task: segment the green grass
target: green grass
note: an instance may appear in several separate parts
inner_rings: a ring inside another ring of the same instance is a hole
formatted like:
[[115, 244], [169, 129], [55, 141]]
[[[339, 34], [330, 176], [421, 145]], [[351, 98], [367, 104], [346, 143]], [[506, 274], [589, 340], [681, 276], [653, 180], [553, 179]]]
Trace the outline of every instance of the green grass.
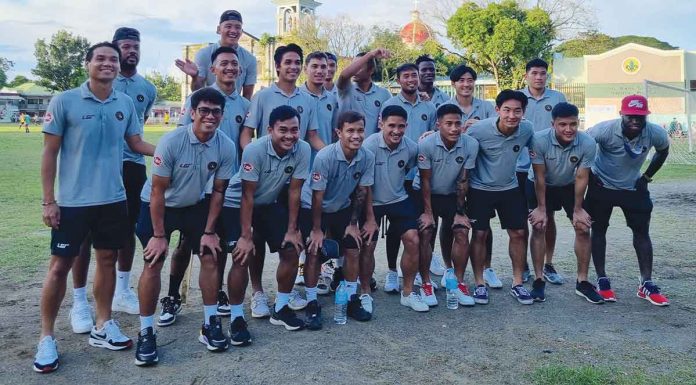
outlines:
[[533, 384], [538, 385], [669, 385], [678, 384], [683, 385], [696, 384], [696, 375], [693, 370], [690, 371], [686, 369], [672, 372], [665, 374], [649, 374], [641, 370], [632, 370], [626, 371], [625, 369], [589, 366], [571, 367], [560, 365], [548, 365], [536, 369], [529, 377]]

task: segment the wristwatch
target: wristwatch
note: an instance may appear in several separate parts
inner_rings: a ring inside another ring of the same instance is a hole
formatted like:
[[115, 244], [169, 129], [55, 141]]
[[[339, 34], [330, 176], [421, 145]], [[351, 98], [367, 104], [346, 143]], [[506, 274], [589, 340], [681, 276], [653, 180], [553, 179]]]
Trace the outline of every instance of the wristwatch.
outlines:
[[653, 178], [644, 173], [643, 175], [642, 173], [642, 177], [645, 178], [648, 183], [652, 182], [653, 180]]

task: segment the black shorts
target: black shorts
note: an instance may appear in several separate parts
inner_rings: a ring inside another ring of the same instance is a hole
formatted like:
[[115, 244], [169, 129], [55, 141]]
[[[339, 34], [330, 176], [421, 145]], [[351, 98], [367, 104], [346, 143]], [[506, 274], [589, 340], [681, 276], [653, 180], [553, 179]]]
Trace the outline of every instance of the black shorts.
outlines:
[[389, 221], [389, 229], [390, 233], [399, 236], [412, 229], [418, 229], [417, 218], [418, 220], [418, 214], [411, 198], [407, 198], [407, 199], [391, 204], [373, 206], [374, 215], [378, 225], [385, 215]]
[[123, 161], [123, 181], [126, 193], [128, 212], [128, 222], [131, 226], [131, 231], [134, 231], [134, 227], [139, 217], [141, 202], [140, 195], [147, 178], [145, 165], [129, 161]]
[[[574, 184], [563, 186], [546, 186], [546, 193], [545, 193], [547, 212], [550, 213], [563, 209], [566, 213], [567, 217], [572, 220], [574, 209], [575, 188]], [[534, 210], [538, 205], [535, 189], [534, 182], [527, 180], [526, 183], [526, 192], [528, 212]]]
[[[282, 249], [282, 243], [287, 232], [288, 216], [288, 210], [286, 206], [278, 203], [264, 205], [254, 205], [252, 217], [253, 239], [255, 244], [260, 243], [264, 243], [268, 244], [270, 252], [276, 252]], [[224, 237], [227, 241], [228, 253], [233, 250], [241, 234], [240, 209], [236, 208], [224, 207], [221, 223], [224, 228]]]
[[[165, 207], [164, 220], [165, 236], [169, 242], [172, 233], [177, 230], [185, 237], [188, 245], [194, 254], [199, 254], [200, 244], [200, 240], [203, 235], [207, 221], [209, 206], [209, 200], [203, 200], [192, 206], [180, 208]], [[136, 234], [141, 243], [142, 247], [145, 248], [153, 234], [152, 220], [150, 214], [150, 202], [142, 202], [140, 211], [140, 215], [136, 227]]]
[[526, 228], [527, 218], [528, 213], [524, 196], [520, 192], [520, 188], [515, 188], [502, 191], [486, 191], [473, 188], [469, 188], [467, 197], [468, 215], [472, 223], [473, 230], [484, 231], [490, 229], [490, 219], [496, 211], [501, 223], [501, 229], [520, 230]]
[[517, 179], [518, 183], [518, 187], [523, 197], [526, 205], [528, 198], [526, 188], [526, 182], [528, 181], [528, 177], [529, 173], [527, 172], [521, 172], [517, 171], [516, 174]]
[[623, 211], [626, 221], [627, 226], [633, 228], [639, 228], [648, 227], [650, 222], [653, 205], [649, 191], [615, 190], [604, 187], [599, 179], [591, 174], [588, 189], [584, 203], [585, 209], [591, 217], [593, 221], [592, 230], [606, 230], [609, 225], [609, 221], [614, 207], [619, 207]]
[[[322, 213], [322, 228], [326, 238], [335, 240], [345, 249], [358, 249], [358, 245], [352, 237], [344, 237], [345, 230], [350, 223], [352, 212], [352, 208], [350, 206], [333, 213]], [[309, 238], [313, 225], [311, 209], [301, 208], [299, 215], [299, 227], [301, 231], [303, 239], [307, 240]], [[376, 241], [378, 233], [376, 231], [371, 240]], [[359, 225], [364, 224], [364, 218], [359, 218]]]
[[[443, 225], [449, 224], [450, 227], [456, 213], [457, 198], [455, 194], [445, 195], [435, 194], [431, 194], [431, 206], [433, 214], [433, 219], [437, 221], [437, 218], [443, 218]], [[424, 213], [423, 199], [421, 198], [416, 205], [418, 215]], [[415, 191], [419, 194], [420, 194], [420, 191]]]
[[128, 220], [126, 200], [110, 204], [82, 207], [60, 207], [60, 224], [58, 229], [51, 229], [51, 254], [62, 257], [73, 257], [78, 255], [80, 246], [87, 236], [91, 235], [93, 248], [98, 249], [117, 250], [125, 245], [126, 232]]

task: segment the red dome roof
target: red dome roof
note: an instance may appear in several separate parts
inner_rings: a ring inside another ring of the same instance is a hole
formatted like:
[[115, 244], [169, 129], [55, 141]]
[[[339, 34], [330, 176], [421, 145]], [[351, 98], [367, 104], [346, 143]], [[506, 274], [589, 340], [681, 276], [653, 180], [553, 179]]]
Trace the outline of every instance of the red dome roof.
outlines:
[[419, 45], [423, 43], [428, 39], [432, 38], [431, 28], [421, 21], [419, 15], [418, 11], [413, 11], [413, 20], [402, 28], [400, 32], [400, 36], [403, 42], [407, 44], [415, 45]]

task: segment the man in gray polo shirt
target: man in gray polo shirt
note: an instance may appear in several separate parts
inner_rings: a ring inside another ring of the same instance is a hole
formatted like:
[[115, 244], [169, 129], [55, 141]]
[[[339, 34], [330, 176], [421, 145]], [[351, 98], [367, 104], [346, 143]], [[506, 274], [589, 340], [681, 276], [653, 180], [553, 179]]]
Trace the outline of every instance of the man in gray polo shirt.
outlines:
[[[114, 43], [103, 42], [90, 47], [86, 54], [85, 64], [89, 79], [79, 87], [59, 94], [52, 98], [44, 118], [44, 146], [41, 175], [43, 192], [43, 221], [51, 229], [51, 259], [41, 295], [41, 336], [33, 366], [34, 371], [46, 373], [56, 370], [59, 364], [54, 328], [56, 318], [65, 293], [67, 276], [85, 238], [91, 233], [96, 255], [96, 270], [94, 280], [94, 295], [96, 303], [96, 325], [90, 329], [89, 345], [115, 350], [127, 349], [132, 346], [132, 341], [121, 333], [117, 323], [111, 319], [111, 308], [114, 291], [117, 250], [123, 248], [128, 226], [126, 195], [121, 175], [124, 141], [135, 152], [146, 155], [152, 155], [154, 147], [142, 141], [140, 122], [133, 101], [125, 94], [112, 88], [120, 69], [120, 51]], [[58, 195], [54, 194], [55, 174], [58, 173]]]
[[[158, 363], [154, 317], [161, 281], [160, 275], [168, 249], [169, 238], [176, 229], [188, 238], [194, 252], [199, 255], [201, 265], [199, 281], [203, 299], [204, 320], [199, 339], [210, 351], [225, 351], [229, 343], [223, 332], [220, 318], [217, 314], [217, 297], [218, 289], [216, 255], [221, 251], [219, 239], [215, 231], [224, 198], [224, 193], [235, 166], [236, 150], [233, 142], [226, 136], [217, 131], [224, 109], [225, 99], [218, 91], [207, 86], [195, 92], [192, 96], [191, 104], [192, 124], [179, 127], [163, 136], [157, 146], [153, 160], [150, 203], [142, 208], [136, 232], [143, 246], [144, 261], [148, 264], [139, 280], [139, 297], [141, 305], [140, 330], [135, 357], [135, 365], [146, 366]], [[206, 187], [211, 178], [213, 183], [210, 199], [205, 199]]]
[[530, 211], [529, 219], [532, 229], [530, 249], [536, 278], [532, 286], [531, 296], [536, 301], [545, 302], [545, 283], [542, 277], [546, 244], [546, 225], [555, 212], [564, 209], [575, 230], [575, 250], [577, 261], [576, 293], [592, 303], [600, 304], [605, 302], [588, 280], [588, 272], [591, 254], [590, 235], [591, 218], [583, 208], [584, 196], [588, 185], [590, 170], [596, 154], [596, 144], [593, 138], [584, 132], [578, 132], [579, 122], [577, 106], [563, 102], [556, 105], [552, 111], [552, 128], [539, 131], [535, 134], [530, 152], [533, 168], [526, 183], [527, 206]]
[[475, 97], [474, 93], [477, 74], [472, 68], [465, 65], [460, 65], [451, 71], [450, 78], [453, 87], [456, 93], [448, 102], [456, 105], [462, 110], [463, 116], [462, 115], [463, 122], [462, 129], [465, 133], [470, 126], [480, 120], [487, 119], [496, 116], [495, 108], [492, 103]]
[[527, 239], [525, 235], [527, 214], [526, 203], [519, 187], [515, 172], [515, 166], [521, 151], [532, 143], [533, 129], [531, 123], [522, 119], [528, 98], [520, 91], [504, 90], [496, 97], [496, 111], [499, 116], [479, 121], [470, 127], [467, 134], [479, 141], [479, 153], [475, 167], [471, 174], [468, 196], [468, 210], [474, 232], [471, 247], [471, 260], [477, 287], [474, 294], [475, 303], [486, 304], [489, 300], [488, 292], [483, 279], [483, 269], [485, 258], [487, 234], [490, 230], [490, 219], [496, 211], [500, 219], [501, 227], [506, 230], [510, 238], [509, 250], [513, 269], [513, 284], [509, 293], [523, 304], [532, 304], [533, 300], [522, 284], [522, 274], [526, 257]]
[[[396, 70], [397, 82], [401, 88], [400, 93], [390, 98], [383, 103], [383, 108], [392, 105], [397, 105], [402, 107], [408, 112], [408, 124], [406, 130], [406, 136], [416, 143], [424, 132], [434, 130], [436, 118], [436, 108], [431, 102], [422, 100], [418, 92], [419, 79], [418, 68], [415, 64], [411, 63], [401, 64]], [[415, 174], [415, 169], [409, 179], [412, 179]]]
[[[304, 67], [304, 72], [307, 79], [305, 83], [298, 88], [310, 96], [315, 103], [315, 112], [317, 119], [317, 131], [320, 138], [324, 144], [329, 144], [334, 142], [334, 130], [336, 126], [338, 114], [338, 102], [335, 95], [324, 87], [325, 81], [327, 77], [328, 59], [325, 53], [317, 51], [311, 53], [306, 57]], [[312, 150], [312, 159], [316, 154], [317, 150]]]
[[[560, 92], [547, 88], [548, 70], [548, 63], [538, 58], [530, 61], [526, 64], [525, 80], [528, 86], [520, 90], [528, 97], [528, 105], [525, 112], [525, 119], [531, 122], [536, 132], [549, 128], [552, 120], [551, 113], [554, 106], [559, 103], [566, 102], [565, 96]], [[554, 218], [550, 217], [547, 226], [547, 246], [544, 269], [544, 278], [554, 284], [562, 284], [565, 280], [555, 269], [553, 265], [553, 256], [555, 248], [556, 228]], [[524, 150], [518, 160], [517, 171], [518, 180], [523, 189], [531, 166], [531, 162], [528, 151]], [[530, 278], [529, 266], [525, 263], [525, 269], [523, 276], [525, 283]], [[525, 191], [521, 192], [526, 195]]]
[[[613, 207], [620, 207], [633, 234], [633, 242], [640, 269], [640, 284], [636, 295], [658, 306], [669, 306], [669, 301], [652, 281], [653, 248], [649, 233], [649, 227], [653, 205], [648, 188], [648, 184], [666, 160], [669, 150], [669, 140], [666, 131], [658, 125], [645, 121], [649, 112], [646, 98], [639, 95], [629, 95], [622, 99], [621, 118], [599, 123], [587, 131], [598, 143], [597, 156], [594, 163], [586, 200], [587, 209], [593, 221], [591, 235], [593, 260], [598, 279], [599, 292], [606, 301], [616, 301], [616, 297], [612, 289], [605, 270], [606, 248], [606, 234]], [[645, 172], [641, 175], [640, 170], [649, 152], [654, 146], [655, 152]]]
[[[418, 90], [421, 96], [424, 100], [428, 100], [433, 103], [436, 108], [450, 99], [450, 96], [434, 85], [436, 74], [435, 60], [428, 55], [421, 55], [416, 59], [415, 63], [418, 68], [418, 70], [420, 81]], [[427, 95], [427, 99], [423, 97]]]
[[330, 52], [325, 52], [327, 59], [327, 74], [325, 79], [324, 86], [326, 90], [333, 94], [338, 101], [338, 90], [334, 82], [335, 73], [337, 69], [338, 60], [335, 54]]
[[338, 90], [340, 112], [349, 111], [357, 111], [365, 116], [365, 134], [368, 136], [377, 131], [379, 115], [384, 102], [392, 97], [389, 91], [373, 83], [372, 78], [376, 68], [376, 60], [389, 57], [390, 53], [385, 49], [379, 48], [366, 53], [362, 53], [358, 54], [351, 64], [342, 71], [336, 83]]
[[203, 48], [197, 52], [194, 61], [177, 59], [174, 64], [186, 74], [192, 77], [191, 90], [194, 91], [204, 86], [212, 86], [215, 82], [215, 75], [212, 70], [212, 54], [220, 47], [232, 47], [237, 53], [240, 67], [236, 87], [237, 92], [247, 99], [251, 99], [257, 78], [257, 60], [252, 54], [239, 44], [239, 40], [243, 34], [241, 14], [235, 10], [226, 10], [220, 17], [216, 32], [220, 37], [220, 41]]

